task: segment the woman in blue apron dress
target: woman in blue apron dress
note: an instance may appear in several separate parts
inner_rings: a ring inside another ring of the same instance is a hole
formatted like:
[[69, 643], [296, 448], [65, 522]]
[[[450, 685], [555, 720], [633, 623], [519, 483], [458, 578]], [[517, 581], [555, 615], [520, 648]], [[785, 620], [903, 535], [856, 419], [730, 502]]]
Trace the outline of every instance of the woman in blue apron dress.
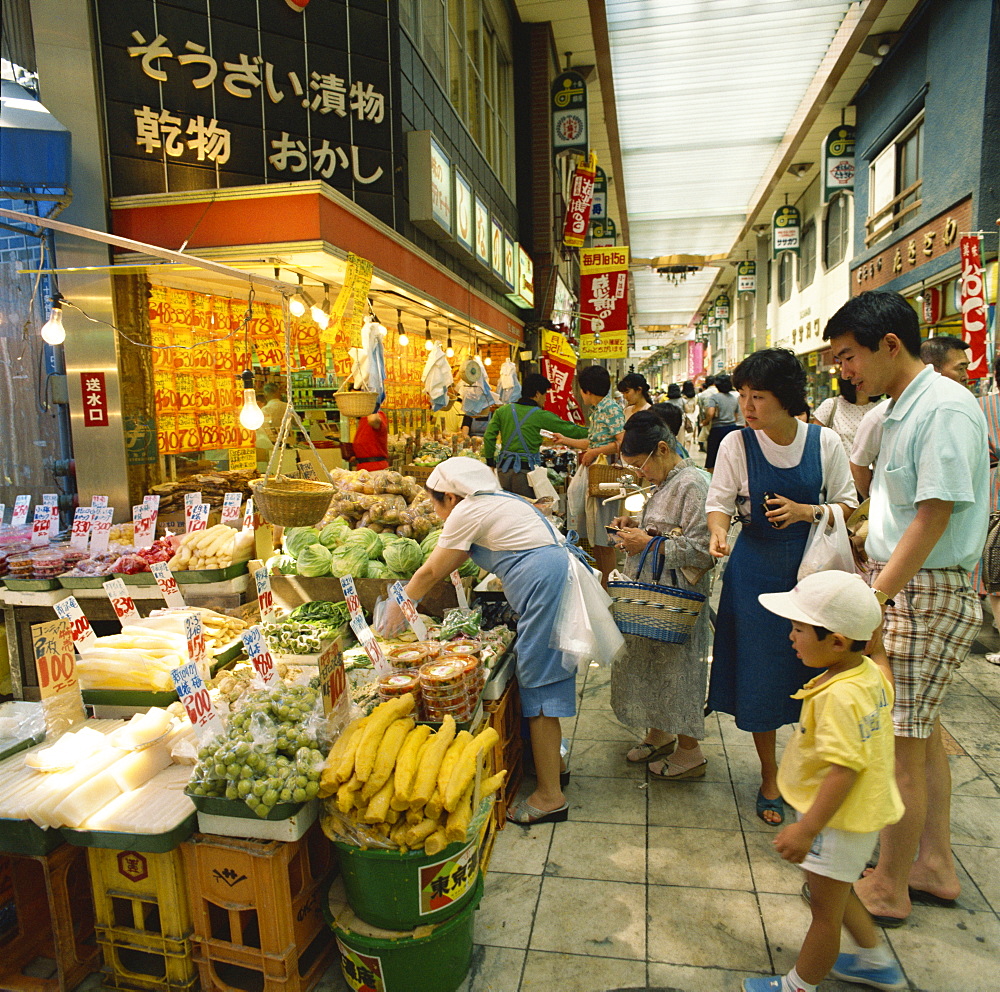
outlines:
[[[759, 594], [792, 590], [813, 521], [827, 491], [832, 498], [841, 498], [849, 479], [846, 461], [822, 444], [823, 427], [802, 424], [793, 417], [805, 402], [805, 376], [794, 354], [774, 348], [750, 356], [736, 370], [733, 377], [749, 425], [725, 440], [719, 461], [731, 461], [739, 448], [745, 449], [748, 493], [740, 508], [742, 530], [726, 567], [718, 609], [708, 701], [708, 708], [735, 715], [737, 727], [752, 733], [761, 764], [762, 783], [756, 802], [757, 815], [772, 826], [783, 822], [783, 805], [777, 788], [776, 729], [799, 720], [800, 701], [789, 698], [816, 674], [798, 659], [789, 641], [790, 623], [761, 607]], [[729, 517], [714, 507], [739, 502], [736, 492], [719, 492], [733, 477], [717, 468], [709, 495], [709, 531], [713, 532], [712, 553], [720, 558], [725, 551]], [[806, 434], [801, 456], [794, 467], [778, 467], [767, 459], [757, 438], [758, 430], [779, 445], [789, 446]]]
[[[560, 768], [561, 717], [572, 717], [576, 713], [575, 670], [564, 667], [564, 653], [549, 647], [572, 555], [586, 559], [581, 550], [561, 537], [543, 513], [517, 495], [499, 490], [495, 476], [485, 465], [473, 459], [460, 457], [447, 460], [435, 468], [427, 483], [436, 511], [447, 524], [435, 550], [406, 586], [407, 595], [417, 602], [434, 584], [470, 557], [482, 568], [497, 575], [503, 583], [506, 598], [519, 617], [516, 642], [517, 670], [522, 713], [528, 720], [537, 777], [537, 790], [507, 815], [510, 821], [527, 825], [543, 822], [562, 822], [568, 818], [568, 807], [561, 789], [570, 776]], [[552, 543], [496, 551], [476, 542], [475, 528], [484, 536], [500, 521], [518, 523], [517, 516], [523, 513], [542, 520]], [[390, 602], [381, 629], [392, 630], [403, 622], [397, 607]], [[461, 525], [450, 528], [447, 523], [456, 507], [463, 504]], [[469, 510], [481, 524], [466, 525], [464, 518]], [[486, 514], [472, 502], [486, 501]], [[447, 548], [449, 540], [468, 548]]]

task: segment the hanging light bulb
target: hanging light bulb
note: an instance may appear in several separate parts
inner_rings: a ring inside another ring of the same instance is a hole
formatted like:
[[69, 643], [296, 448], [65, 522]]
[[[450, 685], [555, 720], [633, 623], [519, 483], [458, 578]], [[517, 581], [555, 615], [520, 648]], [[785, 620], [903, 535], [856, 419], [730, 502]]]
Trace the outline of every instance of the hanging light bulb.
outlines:
[[248, 369], [236, 377], [242, 379], [244, 399], [239, 418], [241, 424], [246, 430], [255, 431], [262, 427], [264, 420], [264, 415], [256, 400], [256, 392], [253, 386], [253, 372]]
[[40, 333], [43, 340], [50, 345], [62, 344], [65, 340], [65, 329], [63, 323], [62, 297], [57, 294], [52, 298], [52, 304], [48, 320], [42, 327]]
[[409, 339], [401, 319], [401, 310], [397, 310], [397, 323], [398, 343], [400, 347], [405, 347], [409, 344]]
[[451, 329], [449, 327], [448, 331], [447, 344], [445, 354], [448, 359], [454, 357], [455, 352], [452, 343], [451, 333]]
[[328, 328], [330, 321], [329, 310], [330, 312], [329, 285], [324, 284], [324, 299], [320, 305], [313, 305], [311, 308], [311, 316], [315, 323], [323, 330]]
[[425, 319], [425, 342], [424, 346], [426, 351], [431, 351], [433, 347], [433, 342], [431, 338], [431, 334], [429, 324], [429, 320]]
[[304, 301], [297, 297], [294, 297], [289, 304], [289, 309], [292, 315], [296, 317], [300, 317], [304, 315], [306, 307]]
[[488, 367], [492, 365], [492, 360], [491, 356], [487, 353], [487, 354], [483, 360], [483, 364]]

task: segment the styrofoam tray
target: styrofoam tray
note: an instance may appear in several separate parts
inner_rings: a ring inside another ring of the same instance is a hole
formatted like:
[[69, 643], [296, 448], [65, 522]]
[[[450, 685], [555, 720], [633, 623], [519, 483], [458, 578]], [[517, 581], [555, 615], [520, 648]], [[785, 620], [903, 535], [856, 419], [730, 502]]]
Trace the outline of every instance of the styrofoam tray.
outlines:
[[242, 838], [272, 840], [289, 842], [299, 840], [308, 830], [317, 819], [319, 814], [319, 801], [315, 799], [306, 803], [301, 810], [292, 817], [281, 820], [265, 820], [257, 818], [230, 817], [198, 812], [198, 828], [201, 833]]

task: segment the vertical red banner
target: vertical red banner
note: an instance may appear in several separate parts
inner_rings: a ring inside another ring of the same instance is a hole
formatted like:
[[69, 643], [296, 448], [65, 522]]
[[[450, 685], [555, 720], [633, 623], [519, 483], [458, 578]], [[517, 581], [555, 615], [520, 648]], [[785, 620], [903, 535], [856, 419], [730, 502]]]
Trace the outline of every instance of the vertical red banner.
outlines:
[[84, 426], [108, 426], [108, 409], [105, 376], [104, 372], [86, 372], [80, 374], [83, 411], [83, 420]]
[[972, 353], [968, 374], [970, 379], [982, 378], [988, 375], [986, 348], [986, 333], [987, 325], [983, 270], [978, 236], [966, 236], [961, 239], [961, 297], [963, 338]]
[[564, 245], [568, 247], [582, 247], [589, 228], [597, 163], [596, 155], [592, 152], [588, 160], [580, 164], [576, 169], [572, 178], [570, 188], [570, 198], [566, 212], [563, 240]]

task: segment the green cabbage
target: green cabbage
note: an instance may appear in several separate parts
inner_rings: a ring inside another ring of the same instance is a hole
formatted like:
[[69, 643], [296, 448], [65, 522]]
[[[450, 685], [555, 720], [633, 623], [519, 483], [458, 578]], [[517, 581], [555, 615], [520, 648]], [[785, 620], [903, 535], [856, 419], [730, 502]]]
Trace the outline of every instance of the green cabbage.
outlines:
[[382, 553], [383, 545], [379, 535], [365, 526], [352, 531], [345, 539], [344, 544], [357, 547], [363, 547], [368, 559], [378, 559]]
[[384, 552], [385, 562], [389, 569], [408, 578], [423, 564], [423, 555], [419, 544], [411, 539], [403, 538], [391, 544]]
[[367, 577], [374, 579], [387, 579], [389, 575], [389, 568], [381, 561], [375, 559], [367, 561]]
[[326, 576], [331, 574], [331, 555], [330, 551], [317, 542], [304, 548], [297, 557], [297, 562], [299, 574], [311, 577]]
[[420, 544], [421, 551], [424, 557], [425, 562], [430, 554], [436, 548], [441, 532], [441, 528], [434, 530], [426, 536]]
[[363, 578], [368, 576], [368, 568], [369, 562], [364, 546], [344, 544], [331, 554], [330, 572], [336, 577], [340, 578], [350, 576], [357, 578]]
[[297, 574], [297, 566], [296, 559], [290, 555], [279, 555], [272, 556], [268, 563], [269, 567], [269, 571], [273, 573], [275, 567], [280, 574], [289, 575]]
[[319, 534], [319, 542], [325, 547], [331, 550], [343, 543], [352, 532], [349, 524], [342, 518], [338, 517], [333, 521], [325, 526]]
[[312, 527], [301, 527], [288, 529], [284, 535], [284, 546], [287, 553], [298, 559], [304, 549], [319, 542], [320, 536], [319, 531]]
[[463, 577], [478, 577], [479, 573], [479, 567], [472, 558], [468, 558], [458, 569], [459, 575]]

